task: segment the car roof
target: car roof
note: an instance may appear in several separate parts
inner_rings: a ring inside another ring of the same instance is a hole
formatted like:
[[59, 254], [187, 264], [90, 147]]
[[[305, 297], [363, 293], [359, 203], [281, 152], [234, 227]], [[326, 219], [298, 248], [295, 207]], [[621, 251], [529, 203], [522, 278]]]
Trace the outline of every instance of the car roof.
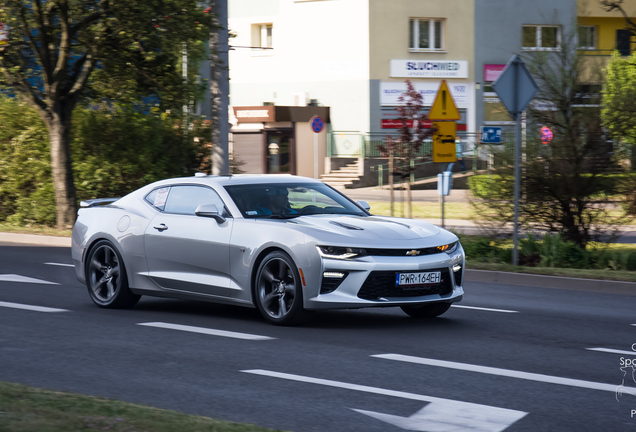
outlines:
[[286, 174], [238, 174], [234, 175], [222, 176], [213, 175], [186, 177], [167, 179], [156, 182], [152, 184], [153, 188], [159, 186], [170, 184], [195, 184], [224, 186], [237, 185], [248, 185], [293, 183], [321, 183], [320, 181], [312, 178], [305, 177]]

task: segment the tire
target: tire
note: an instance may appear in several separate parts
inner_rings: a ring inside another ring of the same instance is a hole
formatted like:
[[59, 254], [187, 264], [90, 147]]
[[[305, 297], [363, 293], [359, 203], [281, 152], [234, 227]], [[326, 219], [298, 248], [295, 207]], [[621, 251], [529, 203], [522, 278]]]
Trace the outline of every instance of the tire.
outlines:
[[132, 293], [129, 288], [124, 262], [119, 253], [112, 243], [106, 240], [102, 240], [95, 244], [90, 251], [86, 263], [86, 283], [89, 294], [94, 303], [103, 308], [131, 308], [138, 302], [141, 296]]
[[417, 318], [433, 318], [441, 315], [445, 313], [450, 307], [452, 303], [434, 303], [430, 304], [410, 305], [401, 306], [401, 309], [407, 314], [412, 317]]
[[255, 305], [265, 320], [276, 325], [297, 325], [307, 322], [312, 314], [303, 309], [303, 298], [302, 285], [298, 270], [290, 256], [283, 251], [274, 251], [265, 256], [258, 268], [254, 282], [253, 292]]

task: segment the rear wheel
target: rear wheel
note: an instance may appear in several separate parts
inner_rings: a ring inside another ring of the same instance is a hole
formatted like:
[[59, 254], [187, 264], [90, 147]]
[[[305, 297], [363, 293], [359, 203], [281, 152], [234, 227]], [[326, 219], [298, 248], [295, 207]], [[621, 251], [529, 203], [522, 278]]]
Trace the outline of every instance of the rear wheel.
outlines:
[[123, 261], [120, 255], [114, 246], [108, 240], [101, 240], [91, 250], [88, 256], [86, 267], [86, 283], [90, 297], [98, 306], [106, 308], [129, 308], [133, 306], [137, 303], [141, 296], [133, 294], [129, 288], [125, 269]]
[[254, 290], [254, 301], [262, 316], [271, 323], [279, 325], [297, 325], [306, 322], [311, 314], [303, 309], [303, 300], [302, 285], [298, 270], [290, 256], [282, 251], [275, 251], [268, 254], [260, 264], [256, 274]]
[[439, 316], [446, 312], [450, 307], [452, 303], [434, 303], [430, 304], [408, 305], [401, 306], [401, 309], [407, 314], [412, 317], [417, 318], [431, 318]]

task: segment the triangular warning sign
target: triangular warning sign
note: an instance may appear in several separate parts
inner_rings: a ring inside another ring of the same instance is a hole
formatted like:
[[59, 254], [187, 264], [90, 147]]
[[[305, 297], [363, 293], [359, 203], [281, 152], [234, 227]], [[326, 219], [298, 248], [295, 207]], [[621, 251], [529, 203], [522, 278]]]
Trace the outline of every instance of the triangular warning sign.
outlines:
[[446, 80], [442, 80], [440, 86], [433, 104], [428, 115], [428, 120], [460, 120], [461, 116], [450, 92], [447, 85]]

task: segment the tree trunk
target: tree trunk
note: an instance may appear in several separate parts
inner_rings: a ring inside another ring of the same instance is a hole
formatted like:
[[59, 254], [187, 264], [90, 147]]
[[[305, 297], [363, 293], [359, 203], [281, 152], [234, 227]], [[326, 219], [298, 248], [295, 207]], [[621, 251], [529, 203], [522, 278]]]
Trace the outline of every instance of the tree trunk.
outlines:
[[56, 205], [56, 227], [59, 229], [71, 229], [76, 219], [78, 209], [77, 204], [70, 153], [70, 115], [66, 116], [53, 114], [47, 123], [49, 133], [51, 157], [52, 173]]

